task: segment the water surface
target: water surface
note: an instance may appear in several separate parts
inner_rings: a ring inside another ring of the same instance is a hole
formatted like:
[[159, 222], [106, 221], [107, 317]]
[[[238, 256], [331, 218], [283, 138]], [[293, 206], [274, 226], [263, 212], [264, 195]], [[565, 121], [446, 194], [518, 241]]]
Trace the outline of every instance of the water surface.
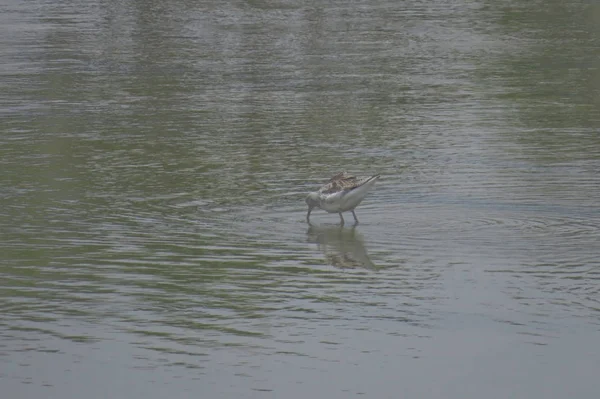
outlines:
[[[600, 326], [600, 212], [600, 86], [598, 57], [600, 10], [587, 1], [527, 1], [381, 2], [242, 2], [10, 1], [0, 7], [0, 198], [0, 379], [4, 393], [12, 398], [315, 397], [550, 398], [597, 397]], [[342, 168], [357, 174], [382, 174], [376, 189], [357, 210], [360, 225], [338, 227], [338, 216], [315, 211], [306, 225], [304, 197]]]

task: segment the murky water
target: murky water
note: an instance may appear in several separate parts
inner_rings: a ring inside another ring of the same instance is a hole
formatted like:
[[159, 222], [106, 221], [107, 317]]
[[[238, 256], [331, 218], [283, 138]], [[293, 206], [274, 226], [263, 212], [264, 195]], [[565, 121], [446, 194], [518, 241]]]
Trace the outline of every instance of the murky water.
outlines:
[[[9, 1], [0, 7], [0, 200], [0, 385], [6, 398], [322, 397], [533, 398], [596, 398], [600, 389], [600, 70], [600, 8], [587, 1], [528, 1], [382, 2], [245, 2]], [[315, 210], [310, 227], [305, 223], [305, 195], [341, 169], [360, 174], [381, 173], [379, 185], [356, 211], [361, 224], [338, 227], [338, 216]]]

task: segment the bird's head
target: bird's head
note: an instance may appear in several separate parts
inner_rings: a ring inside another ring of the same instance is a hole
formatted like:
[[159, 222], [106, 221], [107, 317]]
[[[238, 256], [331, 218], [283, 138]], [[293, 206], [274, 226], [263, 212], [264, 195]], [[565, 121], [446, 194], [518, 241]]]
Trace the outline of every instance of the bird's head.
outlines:
[[318, 193], [314, 192], [311, 192], [306, 198], [306, 204], [308, 205], [309, 209], [309, 213], [313, 208], [318, 206], [319, 203], [318, 198]]
[[318, 193], [316, 192], [312, 192], [307, 196], [305, 201], [308, 206], [307, 221], [310, 225], [310, 214], [312, 210], [314, 207], [318, 207], [319, 202]]

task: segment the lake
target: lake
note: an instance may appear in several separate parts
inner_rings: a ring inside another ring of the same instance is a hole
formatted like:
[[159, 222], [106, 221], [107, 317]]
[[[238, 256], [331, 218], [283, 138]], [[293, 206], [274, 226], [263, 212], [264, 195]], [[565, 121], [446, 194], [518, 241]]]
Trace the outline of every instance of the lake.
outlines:
[[[600, 109], [600, 7], [588, 1], [389, 1], [169, 1], [7, 1], [0, 5], [0, 384], [5, 398], [368, 398], [596, 398], [600, 390]], [[337, 215], [314, 209], [307, 225], [305, 197], [342, 169], [360, 176], [382, 174], [375, 188], [357, 209], [358, 226], [348, 212], [341, 227]]]

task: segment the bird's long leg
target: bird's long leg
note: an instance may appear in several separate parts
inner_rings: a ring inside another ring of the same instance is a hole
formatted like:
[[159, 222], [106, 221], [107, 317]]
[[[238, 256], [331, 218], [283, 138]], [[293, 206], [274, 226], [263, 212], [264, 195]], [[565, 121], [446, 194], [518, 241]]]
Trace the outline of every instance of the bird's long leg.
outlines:
[[345, 222], [344, 223], [344, 219], [341, 212], [339, 213], [341, 221], [341, 226], [343, 226]]
[[351, 210], [351, 211], [355, 220], [355, 223], [358, 224], [359, 222], [359, 221], [356, 216], [354, 209]]

